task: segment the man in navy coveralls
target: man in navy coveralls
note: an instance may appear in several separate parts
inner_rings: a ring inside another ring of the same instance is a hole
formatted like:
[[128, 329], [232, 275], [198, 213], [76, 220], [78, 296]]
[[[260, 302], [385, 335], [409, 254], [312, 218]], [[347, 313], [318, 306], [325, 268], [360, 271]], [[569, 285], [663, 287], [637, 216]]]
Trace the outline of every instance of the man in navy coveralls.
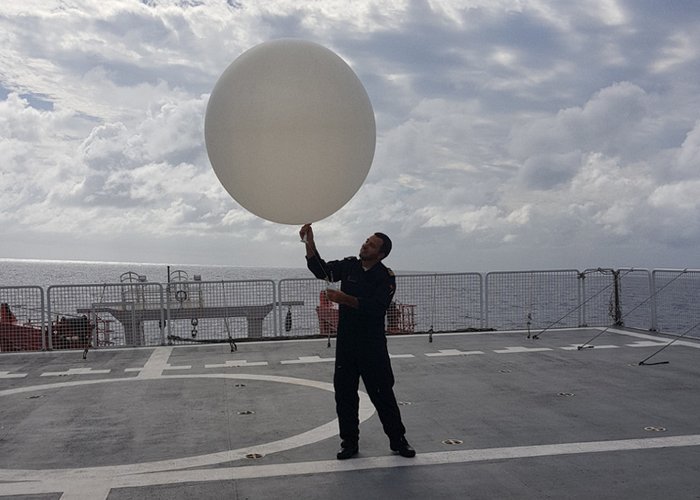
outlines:
[[341, 442], [341, 448], [337, 455], [338, 459], [349, 459], [359, 452], [359, 402], [358, 389], [361, 376], [368, 394], [377, 411], [384, 430], [390, 441], [390, 449], [405, 457], [415, 457], [415, 451], [405, 439], [405, 428], [401, 420], [400, 411], [393, 391], [394, 379], [389, 357], [385, 332], [385, 316], [395, 291], [395, 278], [393, 272], [380, 262], [391, 252], [391, 240], [383, 233], [376, 233], [369, 237], [362, 246], [358, 258], [350, 257], [340, 260], [325, 262], [317, 251], [311, 226], [307, 224], [301, 228], [300, 235], [306, 244], [307, 267], [318, 278], [333, 282], [341, 281], [341, 290], [327, 289], [328, 300], [339, 304], [334, 381], [335, 395]]

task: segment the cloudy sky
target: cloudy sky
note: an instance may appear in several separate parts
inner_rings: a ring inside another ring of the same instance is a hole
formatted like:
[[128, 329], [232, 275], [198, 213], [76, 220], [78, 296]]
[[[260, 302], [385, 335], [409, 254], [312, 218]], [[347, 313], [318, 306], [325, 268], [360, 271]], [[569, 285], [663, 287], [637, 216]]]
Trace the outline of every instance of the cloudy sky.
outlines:
[[267, 40], [291, 36], [317, 42], [335, 51], [355, 70], [371, 98], [377, 122], [377, 148], [369, 176], [355, 197], [338, 212], [314, 225], [321, 254], [328, 258], [355, 254], [366, 237], [378, 229], [393, 237], [395, 248], [387, 264], [399, 270], [472, 271], [605, 267], [700, 268], [700, 3], [695, 0], [434, 0], [296, 0], [13, 0], [0, 3], [0, 215], [3, 225], [0, 258], [22, 258], [290, 267], [304, 266], [297, 227], [271, 223], [254, 216], [231, 199], [212, 171], [204, 144], [204, 115], [210, 92], [224, 69], [245, 50]]

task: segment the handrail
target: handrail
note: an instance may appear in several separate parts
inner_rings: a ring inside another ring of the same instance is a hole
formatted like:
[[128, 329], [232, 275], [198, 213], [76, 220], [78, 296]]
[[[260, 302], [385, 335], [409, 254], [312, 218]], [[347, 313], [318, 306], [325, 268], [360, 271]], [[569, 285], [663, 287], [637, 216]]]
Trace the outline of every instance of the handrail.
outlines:
[[[542, 331], [551, 328], [588, 326], [609, 327], [615, 324], [662, 333], [684, 332], [700, 320], [700, 270], [688, 269], [590, 268], [582, 272], [572, 269], [517, 271], [497, 271], [486, 273], [430, 273], [397, 275], [396, 303], [401, 305], [410, 327], [391, 325], [390, 333], [457, 331], [497, 329]], [[23, 332], [48, 332], [59, 318], [88, 316], [95, 325], [110, 323], [110, 345], [159, 345], [175, 337], [206, 340], [281, 337], [318, 336], [321, 332], [317, 310], [320, 293], [328, 284], [312, 277], [280, 280], [177, 281], [166, 284], [138, 281], [81, 285], [53, 285], [45, 289], [34, 286], [0, 286], [0, 303], [5, 303], [21, 324], [31, 325]], [[50, 335], [37, 333], [34, 348], [50, 349], [55, 339]], [[9, 335], [9, 321], [0, 322], [0, 350], [13, 348], [2, 338]], [[100, 345], [101, 327], [94, 326], [93, 344]], [[176, 290], [189, 292], [177, 303], [173, 302]], [[687, 337], [700, 338], [700, 333], [691, 329]]]

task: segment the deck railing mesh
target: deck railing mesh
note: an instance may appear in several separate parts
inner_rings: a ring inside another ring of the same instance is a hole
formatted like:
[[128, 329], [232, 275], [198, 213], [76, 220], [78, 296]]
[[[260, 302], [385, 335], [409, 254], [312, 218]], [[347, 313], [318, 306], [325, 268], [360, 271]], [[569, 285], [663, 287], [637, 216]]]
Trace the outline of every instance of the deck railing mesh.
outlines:
[[266, 336], [274, 336], [276, 331], [275, 302], [275, 282], [271, 280], [243, 280], [239, 281], [186, 281], [172, 282], [166, 285], [166, 302], [167, 336], [169, 341], [176, 344], [182, 343], [226, 341], [244, 338], [260, 338]]
[[396, 282], [395, 307], [403, 322], [396, 326], [396, 333], [411, 332], [446, 331], [459, 331], [484, 328], [482, 292], [482, 276], [477, 273], [457, 274], [407, 275], [397, 276]]
[[47, 287], [48, 318], [53, 334], [49, 339], [49, 349], [74, 348], [159, 345], [164, 342], [165, 313], [162, 284], [157, 283], [118, 283], [120, 284], [68, 285], [58, 285]]
[[43, 288], [34, 286], [10, 287], [0, 287], [0, 352], [22, 351], [47, 349], [46, 323]]
[[292, 301], [298, 301], [304, 304], [296, 306], [283, 306], [278, 309], [278, 325], [280, 325], [280, 334], [287, 336], [306, 336], [335, 334], [335, 329], [337, 325], [337, 313], [333, 314], [336, 307], [324, 302], [325, 307], [321, 309], [322, 292], [330, 286], [338, 288], [338, 284], [330, 284], [322, 280], [310, 278], [306, 279], [283, 279], [278, 282], [278, 296], [281, 303]]
[[485, 293], [487, 309], [487, 326], [499, 330], [522, 329], [540, 330], [546, 328], [576, 327], [581, 324], [580, 311], [578, 307], [580, 303], [579, 272], [574, 270], [550, 271], [492, 272], [486, 275]]
[[581, 275], [583, 298], [582, 310], [583, 314], [583, 324], [589, 326], [607, 326], [614, 325], [642, 329], [651, 329], [652, 319], [652, 307], [651, 275], [648, 270], [627, 268], [618, 270], [597, 268], [585, 270]]
[[[336, 335], [338, 316], [337, 306], [326, 299], [323, 291], [330, 285], [321, 279], [302, 279], [222, 281], [210, 282], [178, 280], [166, 284], [131, 281], [116, 284], [62, 285], [49, 286], [45, 293], [41, 287], [0, 287], [0, 351], [138, 346], [201, 342], [224, 342], [245, 339]], [[460, 331], [479, 329], [539, 331], [543, 329], [585, 326], [621, 326], [700, 338], [700, 270], [678, 270], [598, 269], [564, 270], [476, 273], [432, 274], [404, 274], [396, 277], [397, 291], [386, 318], [387, 334]]]
[[654, 329], [661, 332], [669, 332], [690, 337], [700, 338], [700, 328], [698, 324], [700, 320], [700, 270], [656, 270], [652, 272], [653, 279], [654, 299], [653, 304], [655, 315]]

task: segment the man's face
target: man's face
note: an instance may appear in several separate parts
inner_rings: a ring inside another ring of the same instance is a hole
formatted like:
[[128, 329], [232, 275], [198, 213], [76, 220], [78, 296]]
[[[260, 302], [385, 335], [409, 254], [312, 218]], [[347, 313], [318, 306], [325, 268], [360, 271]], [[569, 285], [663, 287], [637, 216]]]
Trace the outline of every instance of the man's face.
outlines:
[[366, 261], [379, 260], [384, 256], [380, 251], [384, 240], [375, 235], [371, 235], [362, 246], [360, 250], [359, 256], [362, 261]]

